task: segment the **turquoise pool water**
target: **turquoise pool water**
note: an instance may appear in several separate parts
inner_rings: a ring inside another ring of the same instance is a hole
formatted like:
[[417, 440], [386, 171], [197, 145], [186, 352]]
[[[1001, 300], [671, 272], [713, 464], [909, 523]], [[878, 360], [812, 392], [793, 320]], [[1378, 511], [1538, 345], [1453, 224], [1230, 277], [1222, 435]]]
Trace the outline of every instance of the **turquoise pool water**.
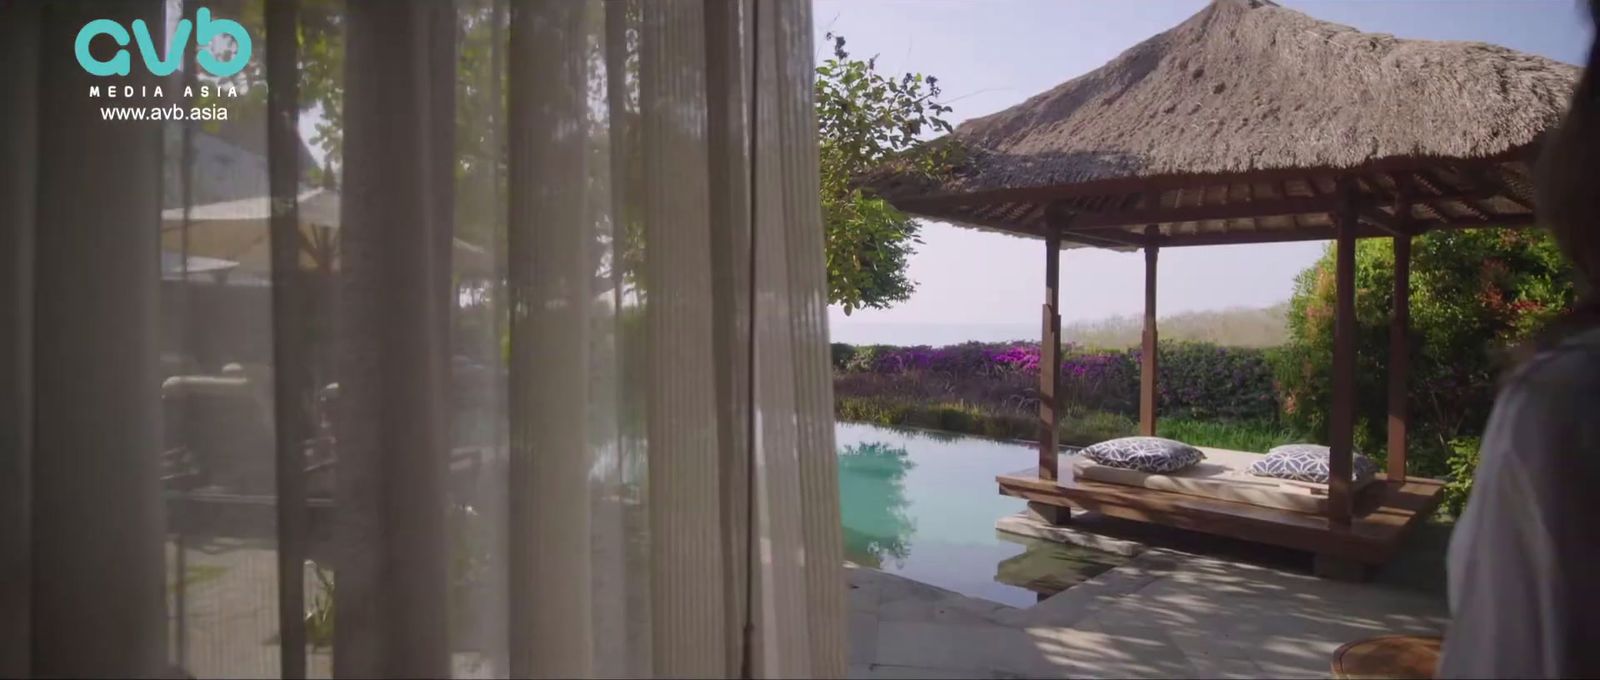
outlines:
[[996, 519], [1023, 510], [1024, 501], [998, 495], [994, 475], [1026, 468], [1036, 461], [1036, 451], [1026, 446], [980, 438], [841, 422], [835, 427], [839, 451], [840, 490], [847, 560], [967, 595], [1023, 608], [1125, 561], [1121, 557], [1099, 551], [1024, 538], [994, 530]]

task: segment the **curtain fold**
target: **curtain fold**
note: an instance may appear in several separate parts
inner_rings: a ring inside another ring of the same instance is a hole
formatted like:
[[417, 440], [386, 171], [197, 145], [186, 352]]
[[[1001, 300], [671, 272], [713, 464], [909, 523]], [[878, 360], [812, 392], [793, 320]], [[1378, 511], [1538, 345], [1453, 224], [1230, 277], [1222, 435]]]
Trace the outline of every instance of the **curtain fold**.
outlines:
[[510, 499], [510, 673], [520, 677], [586, 677], [592, 673], [594, 644], [590, 588], [590, 440], [589, 319], [595, 296], [591, 258], [593, 230], [588, 222], [592, 179], [587, 157], [588, 22], [593, 19], [591, 4], [561, 0], [537, 0], [511, 4], [509, 41], [510, 203], [508, 250], [510, 334], [511, 492]]
[[[836, 593], [813, 592], [807, 565], [823, 555], [806, 531], [813, 518], [838, 510], [804, 504], [803, 473], [817, 454], [832, 461], [832, 450], [804, 450], [800, 437], [814, 425], [800, 408], [803, 397], [796, 365], [812, 347], [797, 342], [796, 326], [817, 321], [806, 317], [805, 297], [790, 289], [791, 269], [802, 266], [801, 254], [792, 250], [791, 232], [820, 228], [820, 219], [797, 213], [795, 204], [812, 199], [817, 193], [796, 196], [788, 168], [796, 153], [815, 153], [815, 146], [796, 148], [795, 130], [782, 124], [797, 100], [784, 98], [789, 89], [801, 85], [805, 93], [798, 101], [809, 102], [809, 78], [796, 82], [786, 39], [795, 18], [789, 11], [794, 5], [758, 4], [753, 6], [755, 109], [753, 119], [760, 122], [752, 135], [754, 184], [753, 290], [755, 371], [753, 385], [754, 418], [758, 495], [764, 499], [756, 515], [764, 538], [761, 552], [760, 627], [764, 644], [758, 651], [759, 664], [769, 676], [787, 671], [821, 675], [835, 669], [831, 659], [813, 654], [811, 617]], [[840, 557], [824, 566], [837, 573]], [[809, 60], [809, 47], [802, 57]]]
[[[160, 1], [40, 5], [0, 1], [0, 225], [0, 606], [0, 675], [415, 677], [840, 677], [845, 675], [844, 594], [812, 94], [811, 8], [801, 0], [407, 0], [261, 5], [260, 0], [205, 2], [213, 18], [238, 22], [257, 48], [237, 74], [169, 73], [158, 82], [240, 87], [243, 94], [192, 101], [169, 91], [159, 101], [228, 108], [229, 121], [203, 125], [101, 119], [113, 101], [85, 96], [92, 86], [157, 84], [130, 42], [130, 76], [89, 76], [72, 56], [76, 33], [93, 18], [166, 27], [203, 5]], [[244, 53], [241, 43], [222, 41], [218, 60]], [[119, 46], [101, 36], [92, 48], [103, 59]]]
[[783, 215], [781, 221], [787, 278], [775, 285], [790, 301], [791, 353], [786, 360], [763, 363], [790, 372], [795, 396], [796, 437], [792, 445], [798, 460], [798, 496], [805, 567], [805, 595], [811, 674], [824, 677], [842, 677], [846, 671], [847, 652], [841, 622], [846, 617], [845, 582], [839, 566], [844, 560], [833, 421], [832, 383], [828, 345], [825, 249], [819, 194], [820, 176], [812, 84], [815, 72], [812, 42], [812, 5], [800, 1], [770, 5], [775, 25], [771, 40], [778, 74], [768, 95], [777, 101], [778, 154], [783, 174], [767, 178], [771, 192], [782, 196]]
[[453, 129], [443, 126], [452, 120], [453, 77], [442, 81], [439, 74], [452, 72], [454, 52], [454, 11], [452, 5], [418, 0], [351, 0], [347, 5], [349, 27], [346, 65], [344, 150], [338, 362], [339, 388], [335, 579], [334, 674], [340, 677], [444, 677], [450, 674], [447, 586], [449, 547], [446, 530], [446, 483], [449, 447], [445, 412], [448, 351], [446, 300], [451, 290], [450, 266]]
[[0, 62], [8, 66], [0, 71], [0, 90], [10, 94], [0, 102], [0, 168], [11, 169], [0, 173], [0, 253], [4, 258], [0, 272], [0, 351], [0, 676], [17, 677], [28, 675], [30, 667], [31, 467], [33, 420], [33, 377], [32, 358], [34, 287], [34, 217], [37, 159], [40, 7], [34, 3], [0, 1]]
[[719, 480], [714, 358], [707, 350], [713, 347], [709, 195], [707, 150], [705, 145], [704, 8], [700, 3], [645, 3], [640, 38], [640, 104], [643, 127], [645, 285], [648, 324], [647, 389], [651, 395], [647, 411], [649, 520], [654, 669], [666, 676], [714, 676], [726, 673], [724, 571], [719, 498], [709, 485]]
[[[314, 436], [313, 423], [314, 403], [309, 320], [310, 291], [299, 267], [299, 216], [297, 199], [300, 173], [299, 143], [298, 0], [277, 0], [263, 9], [266, 40], [268, 187], [272, 202], [269, 242], [272, 266], [272, 390], [274, 414], [274, 487], [277, 499], [278, 574], [297, 575], [303, 573], [307, 552], [307, 492], [302, 449]], [[277, 605], [281, 677], [297, 680], [307, 677], [305, 578], [279, 578]]]
[[650, 675], [653, 669], [650, 510], [644, 399], [640, 388], [647, 365], [643, 350], [649, 340], [639, 260], [644, 255], [642, 216], [645, 179], [641, 138], [640, 47], [643, 7], [638, 0], [603, 2], [603, 18], [595, 38], [603, 44], [593, 57], [604, 65], [596, 86], [604, 89], [604, 107], [595, 99], [591, 110], [597, 153], [594, 157], [596, 201], [603, 213], [593, 218], [601, 244], [597, 275], [604, 302], [596, 306], [593, 353], [594, 404], [597, 469], [592, 522], [596, 658], [595, 673], [603, 677]]
[[[712, 188], [709, 222], [716, 387], [718, 414], [721, 540], [723, 544], [725, 621], [742, 622], [748, 618], [753, 573], [750, 563], [751, 497], [750, 424], [751, 352], [750, 340], [751, 244], [749, 118], [750, 110], [748, 4], [738, 0], [713, 0], [705, 4], [708, 180]], [[726, 648], [725, 674], [744, 675], [752, 671], [746, 659], [746, 628], [740, 625], [725, 626]]]
[[[32, 315], [33, 431], [31, 466], [31, 662], [33, 674], [49, 676], [165, 675], [163, 512], [160, 494], [156, 303], [159, 257], [156, 247], [159, 211], [161, 139], [158, 127], [107, 125], [82, 99], [94, 79], [66, 55], [81, 26], [101, 17], [129, 25], [136, 20], [162, 26], [162, 3], [153, 1], [92, 4], [51, 4], [40, 8], [37, 160]], [[157, 83], [147, 71], [127, 77], [134, 88]]]

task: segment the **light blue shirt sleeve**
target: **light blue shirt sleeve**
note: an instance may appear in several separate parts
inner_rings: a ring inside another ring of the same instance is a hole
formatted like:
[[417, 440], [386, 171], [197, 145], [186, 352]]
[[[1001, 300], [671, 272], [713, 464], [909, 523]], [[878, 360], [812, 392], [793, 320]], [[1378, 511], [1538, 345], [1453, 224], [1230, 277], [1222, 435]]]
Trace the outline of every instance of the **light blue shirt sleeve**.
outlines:
[[1500, 393], [1484, 435], [1473, 491], [1452, 538], [1448, 559], [1451, 620], [1438, 675], [1447, 678], [1595, 677], [1600, 668], [1600, 574], [1600, 490], [1600, 341], [1600, 333], [1591, 332], [1529, 362]]

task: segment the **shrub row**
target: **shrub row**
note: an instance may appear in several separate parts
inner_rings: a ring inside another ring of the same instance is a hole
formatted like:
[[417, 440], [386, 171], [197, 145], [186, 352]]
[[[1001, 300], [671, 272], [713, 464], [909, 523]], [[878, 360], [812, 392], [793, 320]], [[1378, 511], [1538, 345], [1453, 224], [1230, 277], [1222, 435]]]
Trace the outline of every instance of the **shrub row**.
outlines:
[[[901, 397], [840, 395], [836, 399], [836, 414], [840, 419], [881, 425], [915, 427], [1004, 439], [1037, 440], [1038, 412], [957, 402], [919, 402]], [[1273, 422], [1260, 420], [1219, 422], [1166, 417], [1158, 422], [1158, 434], [1197, 445], [1263, 452], [1276, 445], [1298, 441], [1296, 437]], [[1058, 441], [1065, 446], [1084, 446], [1104, 440], [1137, 434], [1136, 419], [1124, 415], [1076, 408], [1070, 409], [1062, 416], [1058, 429]]]
[[[1017, 342], [998, 343], [971, 342], [943, 347], [833, 344], [833, 364], [840, 376], [910, 376], [916, 379], [896, 382], [898, 389], [942, 392], [968, 403], [1014, 405], [1018, 402], [1037, 404], [1040, 355], [1037, 343]], [[1169, 342], [1158, 345], [1158, 407], [1162, 414], [1177, 417], [1275, 420], [1279, 411], [1267, 349], [1220, 346], [1194, 342]], [[1070, 345], [1063, 348], [1060, 385], [1065, 403], [1087, 409], [1129, 416], [1137, 416], [1141, 351], [1137, 350], [1093, 350]]]

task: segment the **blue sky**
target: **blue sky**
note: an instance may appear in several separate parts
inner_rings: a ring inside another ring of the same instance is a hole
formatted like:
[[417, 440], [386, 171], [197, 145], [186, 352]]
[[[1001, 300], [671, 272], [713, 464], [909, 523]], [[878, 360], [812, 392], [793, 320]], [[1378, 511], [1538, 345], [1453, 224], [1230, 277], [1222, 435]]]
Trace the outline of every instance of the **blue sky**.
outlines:
[[[912, 70], [937, 75], [953, 109], [952, 122], [995, 112], [1103, 64], [1127, 48], [1178, 23], [1206, 5], [1199, 0], [813, 0], [819, 60], [829, 55], [821, 36], [830, 31], [844, 35], [853, 56], [879, 55], [879, 68], [891, 72]], [[925, 222], [922, 245], [910, 263], [910, 275], [919, 285], [911, 299], [887, 310], [831, 311], [831, 327], [835, 341], [939, 344], [969, 339], [993, 340], [1037, 336], [1044, 260], [1042, 243]], [[1588, 18], [1575, 0], [1285, 0], [1282, 4], [1323, 19], [1406, 38], [1483, 41], [1580, 64], [1590, 41]], [[1269, 305], [1288, 298], [1295, 275], [1321, 255], [1325, 242], [1170, 249], [1162, 252], [1158, 306], [1161, 313]], [[1073, 249], [1062, 254], [1062, 316], [1066, 323], [1142, 312], [1142, 255]]]

